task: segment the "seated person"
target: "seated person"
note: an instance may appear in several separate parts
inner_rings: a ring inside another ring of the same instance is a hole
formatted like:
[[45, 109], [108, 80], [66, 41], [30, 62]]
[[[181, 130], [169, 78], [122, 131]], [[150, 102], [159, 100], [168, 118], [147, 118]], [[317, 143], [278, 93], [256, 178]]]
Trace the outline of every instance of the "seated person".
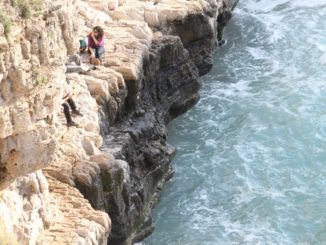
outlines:
[[98, 26], [97, 26], [93, 28], [92, 32], [88, 34], [88, 51], [90, 55], [90, 61], [93, 65], [96, 62], [92, 61], [96, 59], [99, 61], [102, 59], [105, 52], [104, 45], [104, 40], [103, 35], [104, 37], [104, 31], [102, 27]]
[[81, 54], [85, 52], [87, 50], [88, 46], [88, 37], [87, 37], [83, 39], [80, 39], [79, 42], [80, 45], [79, 52]]

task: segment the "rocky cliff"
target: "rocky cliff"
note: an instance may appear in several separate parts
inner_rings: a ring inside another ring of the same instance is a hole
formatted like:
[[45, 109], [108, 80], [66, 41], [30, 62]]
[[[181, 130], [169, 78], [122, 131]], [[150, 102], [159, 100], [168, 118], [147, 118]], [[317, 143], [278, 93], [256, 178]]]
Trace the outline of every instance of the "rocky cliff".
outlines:
[[[166, 142], [166, 125], [170, 120], [184, 112], [198, 101], [199, 76], [208, 72], [212, 65], [212, 56], [216, 43], [217, 31], [222, 29], [217, 22], [224, 13], [230, 11], [235, 2], [224, 0], [179, 0], [175, 1], [159, 0], [100, 0], [74, 1], [2, 0], [0, 4], [0, 221], [0, 241], [21, 244], [106, 244], [130, 244], [142, 239], [152, 232], [151, 207], [164, 183], [172, 174], [170, 163], [175, 149]], [[79, 39], [85, 37], [94, 25], [101, 25], [105, 30], [105, 44], [106, 54], [101, 66], [82, 74], [65, 73], [65, 63], [69, 54], [77, 53]], [[80, 125], [68, 128], [62, 111], [62, 99], [68, 89], [84, 116], [73, 119]]]

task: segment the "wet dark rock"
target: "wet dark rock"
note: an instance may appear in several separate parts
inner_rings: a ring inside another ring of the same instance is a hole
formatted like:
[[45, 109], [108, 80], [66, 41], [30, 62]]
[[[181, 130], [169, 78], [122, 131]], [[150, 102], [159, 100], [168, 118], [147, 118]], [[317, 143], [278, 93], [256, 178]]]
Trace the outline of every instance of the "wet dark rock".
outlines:
[[[151, 209], [157, 200], [164, 183], [173, 176], [173, 170], [170, 163], [176, 149], [167, 143], [167, 133], [166, 124], [174, 118], [185, 112], [198, 102], [199, 96], [198, 92], [201, 86], [199, 76], [209, 72], [213, 64], [213, 52], [216, 47], [217, 26], [212, 25], [211, 19], [216, 17], [213, 12], [204, 14], [191, 15], [181, 22], [171, 23], [171, 28], [165, 33], [170, 35], [166, 35], [153, 41], [151, 49], [147, 57], [144, 57], [142, 78], [137, 81], [127, 81], [128, 87], [128, 95], [119, 96], [120, 99], [126, 98], [126, 103], [107, 102], [107, 108], [120, 112], [118, 118], [114, 118], [110, 115], [106, 120], [110, 121], [110, 129], [101, 131], [106, 133], [104, 150], [113, 155], [112, 159], [101, 156], [93, 156], [88, 167], [83, 163], [78, 163], [74, 168], [76, 186], [90, 202], [94, 208], [107, 211], [112, 221], [112, 230], [107, 244], [114, 245], [128, 245], [141, 240], [152, 233], [154, 228], [151, 216]], [[88, 176], [83, 176], [85, 169], [89, 167]], [[124, 106], [117, 107], [120, 103]], [[229, 10], [228, 6], [224, 9]]]
[[113, 187], [114, 191], [110, 193], [104, 201], [106, 209], [112, 220], [112, 232], [109, 239], [109, 244], [127, 244], [133, 241], [139, 241], [151, 233], [153, 229], [153, 225], [151, 221], [151, 207], [157, 194], [158, 186], [161, 190], [164, 181], [171, 177], [171, 171], [170, 162], [174, 154], [174, 148], [166, 142], [167, 134], [165, 123], [185, 111], [185, 105], [189, 108], [199, 100], [198, 91], [200, 87], [198, 72], [179, 38], [174, 36], [167, 36], [153, 42], [150, 55], [144, 59], [144, 75], [142, 80], [137, 103], [129, 112], [129, 117], [124, 118], [110, 129], [111, 133], [106, 139], [106, 145], [111, 149], [116, 149], [112, 152], [115, 157], [127, 161], [130, 167], [130, 182], [122, 184], [123, 180], [119, 180]]
[[209, 72], [213, 65], [213, 53], [215, 45], [216, 28], [210, 23], [210, 15], [188, 15], [182, 22], [178, 23], [174, 23], [171, 29], [171, 34], [179, 36], [184, 46], [189, 52], [191, 59], [197, 67], [199, 72], [200, 76], [205, 74]]

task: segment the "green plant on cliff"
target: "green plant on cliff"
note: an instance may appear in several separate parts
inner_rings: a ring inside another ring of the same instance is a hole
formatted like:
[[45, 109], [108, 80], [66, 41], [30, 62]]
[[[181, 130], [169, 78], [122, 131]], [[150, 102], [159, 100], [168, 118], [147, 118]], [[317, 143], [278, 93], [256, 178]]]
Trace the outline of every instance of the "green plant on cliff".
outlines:
[[18, 4], [18, 0], [10, 0], [10, 4], [12, 7], [16, 7]]
[[31, 6], [34, 11], [38, 12], [43, 10], [43, 1], [41, 0], [31, 0], [29, 1]]
[[40, 76], [38, 77], [37, 77], [35, 85], [38, 86], [47, 84], [49, 80], [48, 76]]
[[30, 6], [24, 3], [19, 5], [20, 15], [21, 17], [26, 19], [30, 17], [32, 13]]
[[1, 12], [0, 13], [0, 23], [3, 25], [4, 29], [4, 34], [7, 39], [8, 39], [10, 31], [11, 31], [12, 23], [12, 22], [8, 16]]
[[18, 8], [20, 16], [25, 19], [29, 18], [32, 14], [38, 14], [42, 12], [43, 8], [43, 4], [42, 0], [10, 0], [10, 5], [15, 8]]

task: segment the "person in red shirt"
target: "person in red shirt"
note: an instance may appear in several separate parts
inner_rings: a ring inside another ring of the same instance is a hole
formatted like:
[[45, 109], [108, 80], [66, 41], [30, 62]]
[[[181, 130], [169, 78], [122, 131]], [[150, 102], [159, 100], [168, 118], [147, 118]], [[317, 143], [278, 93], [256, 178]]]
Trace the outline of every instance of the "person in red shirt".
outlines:
[[104, 32], [103, 28], [99, 26], [95, 26], [92, 31], [92, 32], [88, 34], [88, 49], [90, 54], [91, 60], [91, 62], [93, 58], [96, 58], [100, 60], [103, 56], [105, 52], [104, 45], [104, 40], [103, 35], [104, 37]]

